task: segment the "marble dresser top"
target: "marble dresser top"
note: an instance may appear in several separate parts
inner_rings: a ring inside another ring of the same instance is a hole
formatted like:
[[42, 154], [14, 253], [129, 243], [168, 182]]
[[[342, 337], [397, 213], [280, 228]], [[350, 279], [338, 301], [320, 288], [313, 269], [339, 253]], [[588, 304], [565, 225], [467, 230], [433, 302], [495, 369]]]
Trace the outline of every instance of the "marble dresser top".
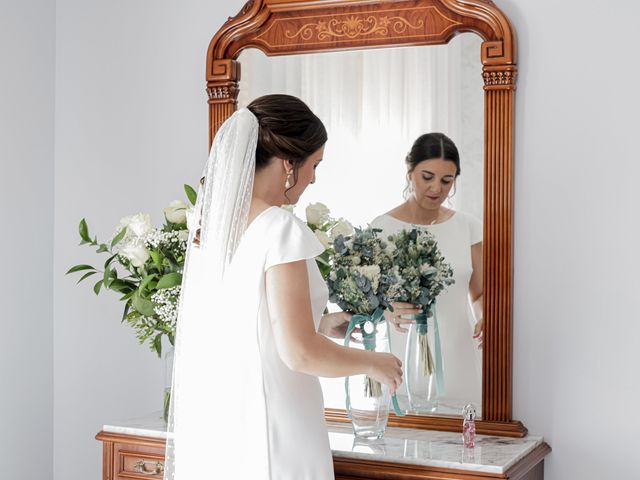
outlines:
[[[464, 470], [477, 472], [496, 473], [504, 473], [538, 446], [544, 443], [543, 437], [531, 436], [517, 438], [477, 435], [475, 449], [463, 449], [461, 434], [428, 430], [388, 427], [383, 439], [370, 441], [358, 439], [354, 435], [350, 424], [333, 423], [328, 425], [328, 429], [331, 448], [335, 457], [342, 457]], [[103, 431], [107, 432], [166, 439], [166, 427], [160, 413], [153, 415], [103, 425]]]

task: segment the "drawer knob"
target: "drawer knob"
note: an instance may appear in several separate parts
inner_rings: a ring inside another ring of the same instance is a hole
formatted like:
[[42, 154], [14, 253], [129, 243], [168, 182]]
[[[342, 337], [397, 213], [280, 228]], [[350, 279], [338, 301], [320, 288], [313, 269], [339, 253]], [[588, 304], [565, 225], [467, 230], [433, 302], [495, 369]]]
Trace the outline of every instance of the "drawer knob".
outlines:
[[[142, 474], [147, 475], [159, 475], [164, 473], [164, 466], [162, 462], [158, 461], [154, 463], [150, 461], [141, 460], [136, 462], [134, 466], [135, 471]], [[147, 464], [152, 465], [153, 469], [152, 470], [148, 469]]]

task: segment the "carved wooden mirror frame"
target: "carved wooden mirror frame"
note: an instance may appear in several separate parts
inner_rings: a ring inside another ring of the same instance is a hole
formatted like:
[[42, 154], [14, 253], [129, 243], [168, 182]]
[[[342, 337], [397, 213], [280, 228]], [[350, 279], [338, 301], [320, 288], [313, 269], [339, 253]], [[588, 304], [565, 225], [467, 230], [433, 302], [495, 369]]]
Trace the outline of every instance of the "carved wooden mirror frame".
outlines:
[[[256, 48], [270, 56], [382, 47], [446, 44], [454, 35], [464, 32], [474, 32], [482, 37], [481, 57], [484, 82], [485, 173], [484, 188], [484, 302], [485, 336], [483, 354], [482, 409], [484, 418], [476, 424], [479, 433], [513, 436], [524, 436], [528, 430], [519, 422], [512, 420], [512, 269], [514, 92], [517, 68], [515, 32], [506, 16], [489, 0], [249, 0], [237, 15], [229, 18], [212, 39], [208, 50], [206, 72], [210, 127], [210, 143], [218, 128], [237, 108], [238, 83], [240, 75], [239, 53], [246, 48]], [[462, 422], [459, 417], [410, 415], [403, 417], [390, 415], [389, 425], [452, 431], [460, 431]], [[348, 421], [344, 410], [326, 409], [327, 420]]]

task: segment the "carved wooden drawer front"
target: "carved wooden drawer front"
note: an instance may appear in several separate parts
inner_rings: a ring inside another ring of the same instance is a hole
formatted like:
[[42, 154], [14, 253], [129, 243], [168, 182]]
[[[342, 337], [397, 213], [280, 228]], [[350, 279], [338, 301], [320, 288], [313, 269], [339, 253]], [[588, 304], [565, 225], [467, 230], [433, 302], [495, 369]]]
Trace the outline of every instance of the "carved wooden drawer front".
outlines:
[[117, 467], [116, 472], [116, 478], [149, 479], [162, 479], [164, 471], [164, 454], [158, 454], [155, 455], [148, 452], [139, 452], [122, 449], [117, 452], [116, 463]]
[[95, 437], [103, 443], [103, 480], [162, 480], [164, 471], [165, 443], [163, 439], [158, 439], [105, 432], [101, 432]]

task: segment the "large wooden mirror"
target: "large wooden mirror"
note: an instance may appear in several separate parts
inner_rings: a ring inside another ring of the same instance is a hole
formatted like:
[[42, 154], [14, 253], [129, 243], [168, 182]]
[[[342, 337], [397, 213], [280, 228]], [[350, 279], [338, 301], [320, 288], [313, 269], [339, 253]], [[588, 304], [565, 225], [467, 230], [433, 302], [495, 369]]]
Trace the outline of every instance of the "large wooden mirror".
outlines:
[[[481, 0], [348, 1], [326, 0], [251, 0], [217, 32], [210, 45], [207, 60], [207, 86], [210, 110], [210, 141], [223, 121], [254, 97], [268, 93], [291, 93], [303, 99], [329, 126], [328, 158], [339, 157], [325, 179], [330, 191], [317, 190], [306, 199], [328, 204], [334, 214], [364, 224], [394, 206], [392, 196], [376, 195], [360, 201], [328, 192], [349, 190], [348, 185], [340, 185], [338, 170], [347, 179], [359, 175], [372, 190], [387, 190], [375, 178], [387, 180], [390, 190], [399, 194], [404, 177], [403, 160], [415, 136], [428, 131], [442, 131], [455, 140], [461, 153], [463, 172], [454, 206], [479, 218], [483, 225], [483, 289], [484, 347], [477, 355], [477, 369], [469, 362], [469, 371], [450, 369], [450, 384], [469, 385], [469, 391], [426, 413], [410, 411], [403, 417], [390, 416], [390, 425], [460, 431], [459, 402], [473, 401], [482, 409], [479, 433], [525, 436], [525, 426], [511, 418], [512, 308], [512, 202], [513, 116], [516, 69], [515, 35], [507, 19], [493, 3]], [[337, 396], [325, 395], [326, 415], [329, 420], [348, 421]], [[392, 99], [385, 101], [385, 111], [381, 113], [378, 99], [384, 95]], [[322, 385], [326, 392], [339, 390], [330, 382]], [[368, 160], [367, 167], [355, 159], [364, 155]], [[367, 205], [368, 209], [353, 210], [353, 205]], [[337, 139], [331, 152], [332, 130]]]

